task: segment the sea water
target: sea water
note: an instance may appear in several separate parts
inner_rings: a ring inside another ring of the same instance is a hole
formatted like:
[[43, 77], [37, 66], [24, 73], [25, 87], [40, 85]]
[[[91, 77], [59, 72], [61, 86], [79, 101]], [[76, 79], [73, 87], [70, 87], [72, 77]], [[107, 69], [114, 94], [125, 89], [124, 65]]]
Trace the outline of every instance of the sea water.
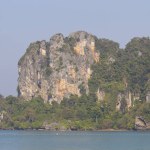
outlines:
[[73, 131], [61, 132], [39, 131], [9, 131], [5, 130], [7, 131], [0, 131], [0, 150], [150, 150], [150, 132], [148, 131], [143, 132], [131, 131], [107, 132], [109, 131], [103, 132], [105, 131], [97, 132], [81, 132]]

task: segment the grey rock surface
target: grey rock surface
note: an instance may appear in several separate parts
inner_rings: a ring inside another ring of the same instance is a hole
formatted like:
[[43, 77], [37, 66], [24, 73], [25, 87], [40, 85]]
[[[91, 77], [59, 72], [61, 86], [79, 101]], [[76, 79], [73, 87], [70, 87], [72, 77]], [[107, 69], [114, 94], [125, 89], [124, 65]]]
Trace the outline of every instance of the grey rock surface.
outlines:
[[34, 97], [41, 96], [45, 102], [49, 102], [56, 101], [59, 103], [63, 100], [64, 97], [69, 97], [72, 93], [79, 96], [81, 95], [80, 90], [80, 84], [85, 89], [87, 94], [89, 91], [88, 84], [88, 80], [89, 80], [92, 72], [91, 67], [92, 63], [97, 63], [99, 60], [99, 55], [101, 55], [97, 51], [95, 47], [95, 38], [94, 36], [83, 31], [79, 31], [71, 34], [67, 37], [65, 37], [61, 34], [57, 34], [51, 37], [49, 42], [43, 41], [38, 41], [34, 43], [31, 43], [26, 52], [19, 61], [18, 66], [19, 77], [18, 80], [18, 94], [25, 99], [28, 100], [32, 99]]

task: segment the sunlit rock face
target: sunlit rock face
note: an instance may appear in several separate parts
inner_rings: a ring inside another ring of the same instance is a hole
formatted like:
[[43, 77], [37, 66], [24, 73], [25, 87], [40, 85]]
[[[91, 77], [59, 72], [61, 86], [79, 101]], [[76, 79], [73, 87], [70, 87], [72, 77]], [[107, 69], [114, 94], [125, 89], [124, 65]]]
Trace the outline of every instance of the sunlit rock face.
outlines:
[[90, 79], [92, 72], [91, 65], [99, 62], [100, 53], [96, 50], [95, 45], [95, 36], [83, 31], [79, 31], [69, 35], [68, 37], [65, 37], [61, 34], [57, 34], [51, 37], [49, 42], [44, 41], [38, 41], [34, 43], [31, 43], [26, 52], [19, 61], [18, 66], [19, 77], [18, 80], [18, 94], [26, 100], [30, 100], [35, 97], [40, 96], [44, 99], [45, 102], [49, 102], [56, 101], [60, 103], [64, 97], [68, 97], [73, 94], [80, 96], [81, 94], [79, 86], [83, 86], [87, 94], [89, 93], [88, 80]]

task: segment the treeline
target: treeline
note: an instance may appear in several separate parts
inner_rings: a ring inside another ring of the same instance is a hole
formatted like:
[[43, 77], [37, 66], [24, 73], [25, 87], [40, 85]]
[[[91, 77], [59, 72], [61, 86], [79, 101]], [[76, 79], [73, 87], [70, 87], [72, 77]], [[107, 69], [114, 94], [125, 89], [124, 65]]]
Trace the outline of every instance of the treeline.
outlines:
[[61, 126], [66, 130], [72, 129], [81, 130], [96, 130], [113, 128], [114, 129], [134, 129], [135, 115], [141, 115], [146, 117], [146, 119], [150, 119], [150, 104], [139, 102], [129, 111], [122, 113], [111, 109], [109, 105], [101, 104], [96, 102], [96, 97], [93, 95], [83, 95], [79, 98], [72, 95], [69, 100], [65, 98], [60, 104], [53, 102], [50, 104], [45, 104], [41, 98], [36, 98], [29, 101], [25, 101], [13, 96], [9, 96], [5, 98], [0, 97], [0, 110], [1, 116], [3, 112], [3, 119], [0, 115], [0, 129], [39, 129], [44, 128], [45, 121], [47, 124], [56, 123]]

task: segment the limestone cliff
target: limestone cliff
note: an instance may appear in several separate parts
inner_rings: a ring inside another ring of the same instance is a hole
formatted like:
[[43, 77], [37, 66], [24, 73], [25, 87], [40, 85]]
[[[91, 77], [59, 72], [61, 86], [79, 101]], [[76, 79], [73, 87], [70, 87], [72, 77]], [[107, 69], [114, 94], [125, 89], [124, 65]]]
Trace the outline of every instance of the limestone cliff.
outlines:
[[95, 63], [99, 62], [99, 58], [100, 54], [95, 47], [95, 37], [87, 32], [80, 31], [71, 34], [67, 37], [65, 37], [61, 34], [57, 34], [51, 37], [49, 42], [44, 41], [40, 41], [33, 43], [31, 43], [23, 57], [20, 60], [18, 64], [19, 77], [18, 80], [18, 91], [19, 95], [27, 100], [29, 100], [35, 97], [40, 96], [47, 102], [55, 101], [59, 102], [65, 97], [69, 97], [72, 93], [79, 96], [81, 95], [80, 88], [81, 83], [84, 88], [87, 94], [89, 92], [88, 81], [90, 78], [92, 72], [91, 65]]
[[141, 130], [142, 129], [150, 129], [150, 122], [146, 122], [146, 120], [141, 116], [136, 116], [135, 121], [135, 129]]

